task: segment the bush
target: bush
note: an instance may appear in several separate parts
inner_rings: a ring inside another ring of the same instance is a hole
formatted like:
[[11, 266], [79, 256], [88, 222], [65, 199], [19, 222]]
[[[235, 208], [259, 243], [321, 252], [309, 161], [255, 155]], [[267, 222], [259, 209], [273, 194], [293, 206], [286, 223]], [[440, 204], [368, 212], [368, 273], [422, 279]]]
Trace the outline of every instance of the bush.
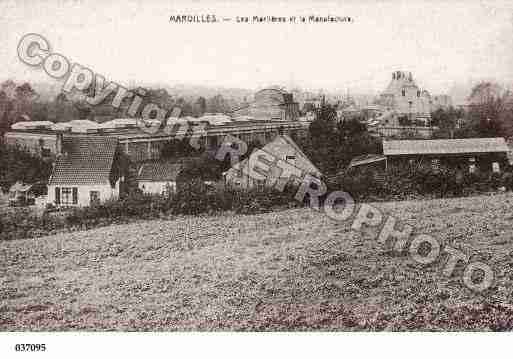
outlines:
[[383, 200], [400, 200], [416, 198], [426, 198], [463, 196], [496, 190], [502, 186], [513, 190], [513, 175], [507, 172], [502, 175], [479, 172], [471, 174], [465, 171], [449, 167], [441, 166], [438, 170], [434, 170], [429, 166], [422, 166], [418, 168], [414, 168], [404, 166], [389, 166], [388, 171], [364, 168], [360, 169], [350, 169], [340, 174], [328, 184], [330, 191], [341, 190], [349, 192], [356, 201]]
[[268, 212], [278, 208], [284, 208], [297, 207], [301, 205], [294, 197], [295, 193], [297, 192], [297, 188], [291, 185], [285, 187], [284, 191], [279, 191], [275, 189], [263, 187], [261, 188], [256, 188], [248, 191], [234, 190], [230, 193], [227, 193], [227, 197], [232, 198], [232, 208], [236, 213], [245, 214], [252, 214]]
[[261, 188], [245, 191], [228, 188], [224, 189], [215, 189], [207, 186], [201, 181], [193, 180], [185, 183], [179, 188], [178, 192], [168, 197], [144, 194], [134, 191], [125, 197], [118, 200], [114, 200], [88, 207], [73, 208], [68, 210], [56, 211], [54, 207], [49, 207], [42, 216], [34, 216], [29, 209], [16, 209], [4, 216], [0, 216], [0, 240], [8, 240], [12, 239], [39, 236], [61, 229], [73, 230], [90, 228], [115, 223], [121, 223], [136, 219], [146, 219], [159, 218], [171, 215], [196, 215], [204, 213], [213, 213], [230, 210], [240, 214], [249, 214], [267, 212], [277, 208], [296, 206], [301, 205], [294, 198], [296, 188], [288, 185], [283, 192], [267, 188]]
[[[250, 214], [261, 213], [283, 208], [297, 207], [306, 204], [297, 201], [294, 197], [298, 188], [290, 185], [283, 191], [262, 187], [245, 191], [232, 188], [215, 189], [207, 186], [200, 180], [189, 180], [180, 186], [178, 192], [168, 197], [148, 195], [135, 191], [123, 198], [88, 207], [75, 208], [70, 210], [56, 211], [51, 207], [41, 216], [37, 216], [25, 208], [16, 208], [0, 217], [0, 240], [39, 236], [63, 229], [76, 230], [129, 221], [135, 219], [146, 219], [159, 218], [171, 215], [196, 215], [204, 213], [210, 214], [229, 210], [239, 214]], [[372, 169], [351, 169], [342, 173], [327, 183], [328, 192], [343, 190], [349, 192], [356, 201], [401, 200], [416, 198], [424, 198], [462, 196], [494, 190], [502, 186], [513, 190], [513, 175], [510, 171], [503, 174], [469, 173], [442, 166], [436, 172], [429, 166], [414, 168], [407, 166], [389, 167], [388, 171]]]

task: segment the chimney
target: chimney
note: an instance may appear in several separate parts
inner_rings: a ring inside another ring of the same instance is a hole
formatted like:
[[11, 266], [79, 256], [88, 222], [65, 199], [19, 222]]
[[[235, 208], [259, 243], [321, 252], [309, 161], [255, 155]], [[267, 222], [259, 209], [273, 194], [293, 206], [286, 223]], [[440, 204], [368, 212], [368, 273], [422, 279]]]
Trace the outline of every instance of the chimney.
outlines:
[[56, 133], [56, 156], [59, 157], [62, 155], [63, 145], [63, 132], [60, 131]]

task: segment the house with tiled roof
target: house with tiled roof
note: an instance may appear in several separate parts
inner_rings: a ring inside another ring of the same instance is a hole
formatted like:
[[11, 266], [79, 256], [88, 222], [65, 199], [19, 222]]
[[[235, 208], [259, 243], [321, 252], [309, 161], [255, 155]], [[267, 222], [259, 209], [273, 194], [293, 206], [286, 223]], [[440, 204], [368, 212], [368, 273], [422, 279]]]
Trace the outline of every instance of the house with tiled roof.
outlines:
[[184, 167], [183, 163], [174, 161], [153, 161], [142, 163], [138, 170], [137, 179], [139, 189], [144, 193], [151, 194], [159, 194], [167, 196], [171, 193], [176, 191], [177, 187], [177, 179]]
[[120, 156], [117, 150], [118, 140], [112, 137], [86, 136], [75, 136], [65, 137], [61, 135], [57, 142], [58, 151], [53, 170], [48, 182], [48, 202], [59, 207], [78, 206], [86, 206], [102, 202], [111, 199], [119, 198], [120, 188], [120, 183], [123, 179], [123, 168]]
[[258, 186], [265, 186], [278, 188], [291, 183], [298, 183], [303, 179], [305, 175], [310, 175], [314, 177], [321, 178], [322, 174], [318, 168], [314, 165], [298, 146], [288, 135], [278, 135], [270, 142], [260, 149], [255, 151], [246, 159], [237, 163], [224, 173], [225, 183], [226, 185], [237, 188], [248, 189]]
[[146, 161], [139, 164], [136, 175], [138, 187], [143, 193], [150, 194], [154, 194], [167, 196], [178, 191], [183, 183], [193, 179], [198, 180], [202, 180], [205, 185], [214, 187], [221, 184], [217, 183], [216, 170], [212, 169], [208, 163], [208, 157], [193, 156], [187, 157], [169, 157], [158, 160], [150, 161]]

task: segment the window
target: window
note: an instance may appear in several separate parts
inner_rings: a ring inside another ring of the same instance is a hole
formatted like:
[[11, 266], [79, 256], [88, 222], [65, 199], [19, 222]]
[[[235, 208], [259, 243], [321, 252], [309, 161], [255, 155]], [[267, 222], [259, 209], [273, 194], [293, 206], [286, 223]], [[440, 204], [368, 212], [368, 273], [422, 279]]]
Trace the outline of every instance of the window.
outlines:
[[60, 189], [61, 188], [57, 187], [55, 189], [55, 204], [58, 205], [60, 204]]
[[265, 179], [263, 180], [255, 180], [254, 183], [256, 184], [256, 188], [259, 189], [264, 189], [266, 184], [266, 180]]
[[66, 187], [61, 189], [61, 203], [65, 205], [67, 204], [71, 204], [72, 198], [72, 189], [70, 188], [66, 188]]
[[405, 89], [402, 89], [402, 95], [404, 98], [405, 94]]
[[149, 147], [149, 153], [150, 159], [155, 159], [159, 157], [160, 153], [160, 151], [159, 147], [155, 144], [152, 145], [152, 144], [150, 141], [148, 145]]
[[287, 155], [285, 159], [286, 161], [287, 162], [293, 165], [295, 164], [296, 156], [294, 155]]
[[98, 204], [100, 201], [100, 195], [99, 191], [90, 191], [90, 203], [91, 205]]
[[[60, 204], [64, 205], [68, 205], [77, 204], [78, 202], [78, 189], [75, 187], [62, 187], [60, 191]], [[58, 203], [57, 200], [56, 198], [56, 202]]]
[[470, 159], [469, 157], [469, 172], [471, 173], [475, 173], [476, 171], [476, 159], [475, 157], [471, 157]]
[[432, 159], [431, 163], [432, 165], [432, 169], [435, 171], [439, 171], [440, 169], [440, 160], [438, 159]]
[[421, 95], [420, 91], [417, 91], [417, 97], [420, 97], [420, 93]]
[[41, 151], [41, 156], [44, 157], [50, 157], [51, 155], [51, 150], [48, 148], [42, 148]]
[[171, 183], [165, 183], [164, 185], [163, 183], [161, 190], [161, 194], [165, 197], [169, 197], [171, 193], [172, 190]]

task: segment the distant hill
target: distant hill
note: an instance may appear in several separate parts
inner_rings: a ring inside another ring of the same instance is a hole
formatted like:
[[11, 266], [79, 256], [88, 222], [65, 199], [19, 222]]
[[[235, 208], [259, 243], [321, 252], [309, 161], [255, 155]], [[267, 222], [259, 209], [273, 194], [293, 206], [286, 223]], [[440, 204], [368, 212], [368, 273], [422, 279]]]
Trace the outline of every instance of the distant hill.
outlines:
[[170, 85], [154, 83], [149, 83], [137, 85], [147, 88], [161, 88], [167, 90], [170, 95], [178, 97], [191, 98], [203, 97], [208, 98], [212, 97], [216, 95], [221, 95], [225, 98], [229, 98], [237, 100], [242, 100], [253, 95], [256, 90], [252, 89], [232, 88], [219, 87], [215, 86], [191, 85], [184, 84]]
[[[187, 98], [196, 98], [201, 96], [207, 98], [209, 98], [219, 94], [226, 98], [231, 98], [237, 100], [241, 100], [252, 96], [256, 90], [252, 89], [230, 88], [218, 87], [213, 87], [198, 85], [191, 85], [181, 84], [170, 86], [170, 85], [155, 83], [137, 83], [131, 82], [130, 84], [121, 82], [118, 84], [132, 88], [141, 87], [155, 89], [164, 89], [172, 96]], [[62, 83], [42, 82], [35, 83], [30, 83], [40, 96], [40, 101], [52, 101], [60, 92], [62, 87]]]

